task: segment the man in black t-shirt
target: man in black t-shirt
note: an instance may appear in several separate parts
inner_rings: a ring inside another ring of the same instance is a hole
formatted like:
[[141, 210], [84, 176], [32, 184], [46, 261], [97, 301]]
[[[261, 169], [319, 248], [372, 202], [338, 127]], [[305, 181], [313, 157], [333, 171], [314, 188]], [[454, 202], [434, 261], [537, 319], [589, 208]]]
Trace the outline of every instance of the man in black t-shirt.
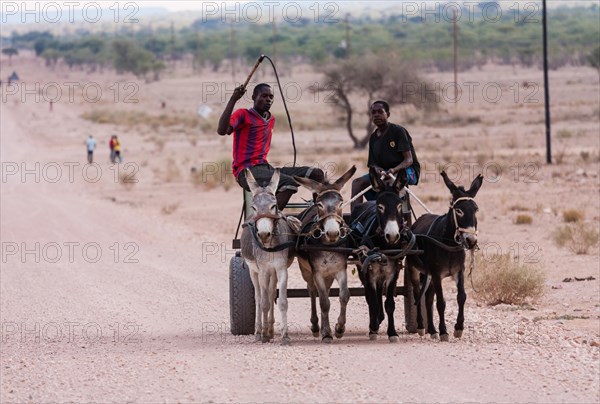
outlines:
[[[379, 176], [391, 174], [395, 176], [402, 170], [408, 169], [409, 184], [416, 184], [420, 168], [416, 156], [410, 135], [404, 127], [389, 122], [388, 119], [390, 115], [388, 102], [382, 101], [374, 101], [370, 107], [370, 116], [377, 129], [370, 135], [369, 144], [368, 167], [373, 167]], [[352, 183], [352, 193], [353, 197], [370, 185], [369, 173], [356, 179]], [[365, 194], [366, 200], [374, 200], [377, 195], [371, 190]], [[358, 197], [351, 205], [352, 209], [362, 203], [362, 197]]]

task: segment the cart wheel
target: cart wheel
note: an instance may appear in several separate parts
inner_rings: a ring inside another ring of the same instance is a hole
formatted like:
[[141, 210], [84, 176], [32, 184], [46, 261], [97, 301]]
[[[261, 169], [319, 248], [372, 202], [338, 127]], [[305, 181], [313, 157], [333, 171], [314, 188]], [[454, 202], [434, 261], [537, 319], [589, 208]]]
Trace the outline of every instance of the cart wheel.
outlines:
[[407, 265], [404, 270], [404, 285], [406, 292], [406, 296], [404, 296], [404, 304], [405, 318], [406, 330], [410, 333], [417, 333], [417, 319], [416, 307], [413, 303], [414, 301], [413, 292], [413, 288], [411, 280], [411, 271], [409, 266]]
[[252, 335], [255, 331], [255, 306], [254, 287], [251, 280], [248, 267], [245, 263], [244, 259], [238, 253], [230, 261], [229, 283], [230, 285], [230, 319], [231, 333], [234, 335]]

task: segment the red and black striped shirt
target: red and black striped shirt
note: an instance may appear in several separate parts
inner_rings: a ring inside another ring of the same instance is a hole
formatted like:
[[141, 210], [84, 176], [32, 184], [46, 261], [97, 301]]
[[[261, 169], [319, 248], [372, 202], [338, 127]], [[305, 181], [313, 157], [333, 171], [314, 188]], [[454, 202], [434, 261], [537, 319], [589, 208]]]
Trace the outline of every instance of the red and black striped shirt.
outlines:
[[231, 116], [230, 121], [230, 125], [233, 129], [233, 160], [232, 165], [233, 173], [236, 178], [243, 169], [260, 164], [268, 164], [267, 157], [270, 147], [272, 133], [275, 122], [275, 119], [272, 114], [269, 119], [265, 119], [256, 111], [252, 108], [248, 109], [237, 109]]

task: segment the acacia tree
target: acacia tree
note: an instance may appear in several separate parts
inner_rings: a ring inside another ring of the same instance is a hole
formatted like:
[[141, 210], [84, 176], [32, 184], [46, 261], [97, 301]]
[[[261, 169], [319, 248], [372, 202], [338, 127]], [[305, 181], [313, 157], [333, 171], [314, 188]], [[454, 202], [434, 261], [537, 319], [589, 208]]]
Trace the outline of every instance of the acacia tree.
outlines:
[[[373, 128], [370, 119], [366, 118], [366, 131], [359, 135], [355, 133], [353, 126], [354, 111], [366, 112], [368, 117], [368, 109], [371, 103], [377, 99], [384, 99], [392, 105], [405, 104], [412, 104], [419, 108], [436, 109], [438, 100], [434, 86], [426, 83], [416, 72], [416, 68], [394, 56], [386, 56], [367, 56], [350, 58], [324, 68], [325, 84], [311, 87], [314, 92], [324, 92], [328, 94], [327, 100], [332, 104], [335, 109], [343, 114], [345, 118], [346, 129], [356, 149], [363, 149], [368, 143], [370, 134]], [[357, 109], [350, 100], [356, 96], [364, 98], [365, 102]]]
[[17, 55], [19, 54], [18, 49], [14, 48], [15, 47], [9, 47], [11, 48], [6, 48], [2, 50], [3, 51], [1, 52], [9, 57], [9, 66], [12, 66], [12, 56]]

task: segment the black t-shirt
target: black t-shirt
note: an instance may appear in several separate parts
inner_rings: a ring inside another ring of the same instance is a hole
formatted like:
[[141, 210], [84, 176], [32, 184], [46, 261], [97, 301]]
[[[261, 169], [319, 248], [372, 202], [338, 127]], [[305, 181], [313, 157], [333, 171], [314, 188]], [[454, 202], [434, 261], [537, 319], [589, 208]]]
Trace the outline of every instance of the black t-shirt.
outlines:
[[378, 166], [386, 170], [393, 168], [400, 164], [404, 159], [403, 152], [410, 151], [413, 159], [413, 165], [418, 164], [411, 137], [406, 129], [399, 125], [389, 123], [389, 127], [383, 135], [379, 136], [377, 130], [371, 134], [369, 142], [368, 166]]

